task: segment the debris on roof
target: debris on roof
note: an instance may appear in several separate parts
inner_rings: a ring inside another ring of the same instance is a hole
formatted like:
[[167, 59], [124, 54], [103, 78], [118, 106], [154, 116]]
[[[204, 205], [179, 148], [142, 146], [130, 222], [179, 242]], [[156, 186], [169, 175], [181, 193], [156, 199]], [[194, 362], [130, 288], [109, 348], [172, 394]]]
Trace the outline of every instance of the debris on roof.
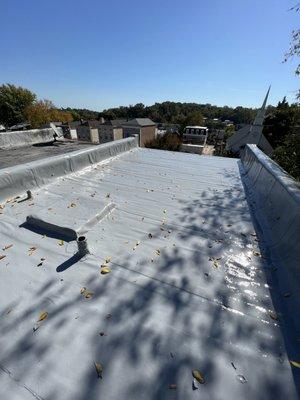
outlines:
[[[0, 262], [0, 398], [15, 400], [44, 399], [63, 400], [107, 399], [111, 400], [130, 399], [232, 399], [297, 400], [297, 375], [298, 349], [291, 323], [284, 315], [284, 304], [292, 299], [281, 296], [268, 252], [268, 243], [254, 219], [239, 159], [203, 156], [133, 147], [133, 138], [71, 155], [49, 159], [49, 165], [42, 163], [26, 166], [29, 176], [34, 176], [37, 184], [30, 187], [35, 202], [2, 201], [0, 220], [1, 254], [5, 257]], [[77, 258], [77, 237], [62, 237], [62, 230], [26, 224], [26, 218], [31, 215], [59, 227], [67, 227], [75, 231], [84, 225], [89, 252], [83, 257]], [[113, 202], [114, 210], [89, 224], [91, 218]], [[48, 170], [56, 161], [63, 165], [64, 174], [53, 167], [53, 177]], [[36, 174], [48, 174], [45, 182]], [[269, 317], [275, 311], [278, 319]], [[108, 156], [99, 158], [99, 152]]]

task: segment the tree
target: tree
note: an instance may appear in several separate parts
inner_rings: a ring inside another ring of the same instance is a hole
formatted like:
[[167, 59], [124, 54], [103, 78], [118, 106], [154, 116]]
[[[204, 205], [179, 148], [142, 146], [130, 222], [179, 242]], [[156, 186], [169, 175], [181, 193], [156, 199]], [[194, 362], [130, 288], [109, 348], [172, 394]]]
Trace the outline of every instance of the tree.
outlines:
[[10, 84], [4, 84], [0, 86], [0, 122], [5, 125], [10, 126], [25, 121], [25, 109], [33, 104], [36, 98], [36, 95], [27, 89]]
[[189, 113], [186, 118], [186, 125], [194, 125], [203, 126], [204, 121], [203, 118], [203, 117], [200, 111], [194, 111], [190, 113]]
[[296, 179], [300, 181], [300, 134], [293, 134], [287, 136], [284, 141], [283, 144], [275, 149], [273, 157], [276, 162], [286, 171]]
[[158, 137], [145, 144], [145, 147], [150, 148], [162, 150], [177, 151], [179, 151], [182, 141], [179, 135], [175, 133], [169, 133], [171, 132], [167, 133], [163, 136], [162, 137]]
[[266, 137], [274, 149], [277, 147], [282, 145], [286, 137], [294, 132], [294, 127], [300, 123], [300, 109], [299, 105], [295, 104], [289, 105], [284, 96], [282, 101], [278, 103], [277, 107], [273, 109], [271, 113], [265, 118], [264, 125], [263, 133]]
[[[300, 29], [292, 31], [292, 38], [290, 43], [290, 47], [288, 51], [285, 55], [284, 63], [285, 62], [291, 58], [300, 56]], [[293, 10], [297, 12], [299, 12], [300, 8], [300, 3], [290, 9]], [[295, 74], [298, 75], [300, 74], [300, 64], [298, 64], [295, 71]], [[299, 90], [296, 97], [299, 101], [300, 98], [300, 90]]]
[[26, 117], [32, 128], [37, 128], [46, 123], [53, 122], [51, 121], [69, 122], [73, 120], [72, 115], [70, 112], [63, 111], [56, 109], [54, 105], [51, 101], [47, 100], [40, 100], [31, 105], [26, 108], [25, 113]]

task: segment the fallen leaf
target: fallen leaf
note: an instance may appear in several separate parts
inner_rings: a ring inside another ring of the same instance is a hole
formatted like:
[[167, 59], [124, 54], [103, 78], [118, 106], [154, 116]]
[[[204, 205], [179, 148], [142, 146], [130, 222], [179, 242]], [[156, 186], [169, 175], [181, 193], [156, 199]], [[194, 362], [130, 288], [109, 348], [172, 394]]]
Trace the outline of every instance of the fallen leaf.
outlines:
[[292, 361], [290, 361], [290, 364], [295, 367], [298, 368], [300, 368], [300, 362]]
[[68, 208], [72, 208], [76, 207], [76, 203], [74, 203], [72, 202], [69, 206]]
[[29, 256], [31, 256], [32, 255], [34, 251], [36, 251], [37, 248], [33, 246], [31, 247], [30, 247], [28, 251], [29, 251]]
[[261, 254], [259, 252], [255, 251], [253, 251], [253, 255], [256, 255], [254, 256], [260, 257]]
[[8, 244], [10, 245], [6, 245], [1, 249], [4, 251], [9, 249], [14, 245], [12, 244]]
[[278, 316], [277, 315], [274, 311], [270, 311], [269, 314], [270, 318], [272, 318], [274, 320], [278, 320]]
[[64, 245], [64, 241], [62, 240], [61, 239], [58, 243], [59, 246], [63, 246]]
[[219, 266], [219, 264], [217, 260], [214, 260], [213, 262], [213, 266], [216, 268], [220, 267]]
[[156, 254], [159, 255], [160, 255], [160, 249], [156, 249]]
[[108, 257], [105, 259], [105, 263], [109, 263], [111, 261], [112, 257], [108, 256], [110, 257]]
[[204, 384], [205, 382], [205, 380], [203, 376], [199, 370], [192, 370], [192, 374], [193, 376], [199, 383]]
[[48, 317], [48, 312], [44, 311], [46, 312], [41, 312], [39, 318], [37, 322], [40, 322], [44, 320]]
[[101, 274], [103, 274], [104, 275], [109, 273], [110, 272], [111, 272], [110, 268], [106, 266], [104, 266], [101, 268], [101, 272], [100, 270]]
[[7, 255], [0, 255], [0, 260], [4, 259], [6, 256]]
[[97, 377], [102, 379], [103, 368], [101, 364], [99, 363], [94, 362], [95, 370], [96, 368]]
[[87, 299], [91, 298], [93, 296], [93, 292], [85, 292], [84, 297]]
[[86, 287], [82, 287], [80, 290], [80, 294], [84, 294], [86, 291]]

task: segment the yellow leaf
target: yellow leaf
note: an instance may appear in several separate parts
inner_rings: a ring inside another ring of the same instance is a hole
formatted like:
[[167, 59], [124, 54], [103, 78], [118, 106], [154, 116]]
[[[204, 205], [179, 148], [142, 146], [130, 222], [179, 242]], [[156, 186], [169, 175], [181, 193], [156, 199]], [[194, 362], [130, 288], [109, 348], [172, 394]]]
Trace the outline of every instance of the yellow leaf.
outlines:
[[86, 287], [82, 287], [80, 290], [80, 293], [83, 294], [86, 292]]
[[85, 292], [84, 297], [87, 299], [91, 298], [93, 296], [93, 292]]
[[14, 245], [12, 244], [8, 244], [10, 245], [5, 245], [2, 250], [4, 251], [9, 249]]
[[109, 274], [107, 273], [111, 272], [110, 268], [106, 266], [105, 266], [103, 267], [102, 267], [100, 272], [102, 273], [100, 274]]
[[40, 322], [46, 319], [48, 315], [48, 312], [44, 311], [46, 312], [41, 312], [39, 318], [37, 322]]
[[69, 207], [72, 208], [76, 207], [76, 203], [74, 203], [72, 202]]
[[30, 247], [28, 251], [29, 251], [29, 256], [31, 256], [32, 255], [34, 251], [36, 251], [37, 248], [33, 246], [31, 247]]
[[64, 241], [62, 240], [60, 240], [58, 244], [58, 245], [63, 246], [64, 245]]
[[107, 263], [109, 263], [110, 262], [112, 258], [110, 256], [106, 258], [105, 261]]
[[96, 368], [97, 377], [102, 379], [103, 368], [101, 364], [99, 363], [94, 362], [95, 370]]
[[300, 362], [292, 361], [290, 361], [290, 364], [295, 367], [298, 368], [300, 368]]
[[199, 383], [204, 384], [205, 382], [205, 380], [203, 376], [199, 370], [192, 370], [192, 374], [193, 376]]

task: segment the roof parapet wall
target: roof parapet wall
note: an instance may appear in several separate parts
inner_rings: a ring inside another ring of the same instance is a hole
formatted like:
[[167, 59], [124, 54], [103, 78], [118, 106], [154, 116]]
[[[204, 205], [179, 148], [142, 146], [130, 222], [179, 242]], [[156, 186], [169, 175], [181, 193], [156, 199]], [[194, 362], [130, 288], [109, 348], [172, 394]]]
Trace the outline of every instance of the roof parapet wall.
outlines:
[[[300, 184], [292, 178], [273, 161], [253, 144], [247, 145], [242, 155], [242, 161], [245, 171], [245, 178], [246, 185], [250, 193], [250, 202], [254, 203], [254, 207], [255, 215], [264, 234], [268, 240], [271, 259], [274, 264], [281, 266], [276, 272], [283, 293], [292, 293], [291, 299], [287, 302], [287, 306], [292, 317], [297, 314], [293, 311], [300, 308], [300, 298], [295, 294], [299, 292], [300, 282], [300, 270], [299, 266], [300, 252], [299, 242], [300, 234]], [[299, 337], [300, 332], [300, 319], [294, 318], [295, 329]]]
[[3, 201], [10, 197], [22, 194], [28, 190], [47, 185], [56, 178], [67, 175], [119, 154], [130, 150], [138, 146], [137, 138], [127, 138], [104, 144], [90, 148], [31, 162], [31, 163], [18, 165], [0, 170], [0, 201]]
[[[0, 149], [6, 149], [18, 147], [29, 146], [34, 144], [45, 143], [49, 143], [54, 141], [56, 133], [52, 128], [47, 128], [43, 129], [37, 129], [25, 131], [19, 131], [5, 132], [0, 134]], [[61, 128], [55, 128], [59, 131]]]

